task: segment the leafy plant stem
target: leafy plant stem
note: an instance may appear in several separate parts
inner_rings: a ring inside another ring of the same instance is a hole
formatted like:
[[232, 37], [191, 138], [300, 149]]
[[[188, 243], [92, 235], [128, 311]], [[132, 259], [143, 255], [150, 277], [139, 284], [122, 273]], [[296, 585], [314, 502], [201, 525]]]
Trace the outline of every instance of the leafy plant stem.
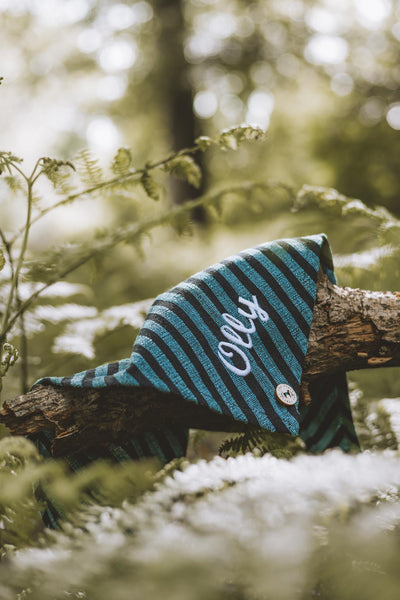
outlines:
[[[9, 324], [9, 319], [14, 296], [18, 291], [19, 280], [21, 269], [23, 265], [28, 243], [30, 228], [31, 224], [32, 204], [33, 195], [32, 190], [33, 185], [31, 179], [26, 177], [16, 165], [13, 165], [23, 176], [27, 182], [27, 213], [22, 244], [16, 267], [15, 268], [12, 278], [11, 285], [5, 310], [3, 315], [0, 332], [0, 348], [5, 341], [7, 333], [10, 329]], [[17, 311], [18, 316], [23, 313]], [[15, 323], [15, 318], [11, 320]]]
[[[200, 151], [200, 147], [196, 145], [192, 147], [170, 155], [166, 158], [151, 163], [147, 163], [145, 167], [133, 171], [101, 182], [90, 187], [67, 196], [55, 204], [41, 210], [31, 221], [31, 225], [33, 225], [48, 213], [59, 207], [64, 206], [86, 195], [88, 195], [100, 190], [117, 184], [133, 178], [138, 178], [148, 171], [165, 166], [169, 162], [177, 157], [185, 155], [190, 155]], [[35, 175], [39, 160], [33, 171], [30, 180], [33, 185], [38, 178], [42, 173], [41, 171]], [[23, 231], [18, 231], [8, 243], [12, 245]], [[22, 175], [26, 178], [20, 169], [17, 169]], [[36, 176], [32, 179], [32, 175]]]
[[10, 331], [20, 315], [48, 288], [59, 280], [64, 278], [90, 260], [114, 247], [119, 243], [126, 241], [133, 241], [139, 238], [145, 233], [174, 219], [181, 215], [190, 212], [194, 208], [201, 205], [206, 206], [217, 202], [221, 199], [228, 193], [238, 193], [250, 190], [257, 187], [268, 190], [277, 187], [284, 187], [291, 194], [293, 189], [277, 184], [268, 185], [262, 182], [251, 182], [249, 183], [244, 183], [221, 190], [215, 193], [202, 196], [194, 200], [188, 201], [163, 213], [155, 218], [143, 222], [139, 225], [128, 227], [114, 234], [107, 243], [91, 249], [87, 253], [76, 260], [61, 271], [54, 273], [54, 277], [44, 284], [27, 298], [16, 311], [14, 315], [9, 320], [4, 332], [6, 334]]
[[[21, 377], [20, 382], [21, 393], [24, 394], [29, 390], [28, 381], [29, 374], [28, 367], [28, 340], [26, 332], [25, 321], [25, 316], [23, 312], [19, 315], [20, 337], [20, 349], [19, 349]], [[21, 306], [21, 302], [18, 293], [16, 297], [17, 303], [17, 309]]]
[[10, 246], [8, 241], [5, 236], [4, 232], [0, 229], [0, 238], [5, 248], [7, 253], [9, 253], [9, 250]]
[[[21, 377], [21, 393], [26, 393], [28, 389], [28, 341], [26, 332], [24, 312], [19, 315], [20, 335], [20, 355]], [[0, 238], [5, 248], [11, 271], [11, 277], [14, 278], [15, 270], [14, 261], [10, 245], [1, 229], [0, 231]], [[21, 308], [22, 302], [17, 286], [15, 297], [17, 309]]]

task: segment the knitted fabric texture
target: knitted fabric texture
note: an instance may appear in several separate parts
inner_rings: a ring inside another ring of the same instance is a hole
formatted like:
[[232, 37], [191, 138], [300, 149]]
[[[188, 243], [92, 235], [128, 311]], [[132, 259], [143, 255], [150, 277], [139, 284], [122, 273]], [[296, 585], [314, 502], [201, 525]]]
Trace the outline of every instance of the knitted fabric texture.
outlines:
[[[307, 408], [298, 402], [304, 360], [307, 350], [316, 295], [318, 273], [320, 269], [335, 283], [331, 252], [325, 234], [295, 239], [285, 239], [263, 244], [228, 258], [198, 273], [156, 298], [136, 339], [130, 358], [107, 364], [67, 377], [50, 377], [39, 380], [36, 384], [94, 388], [126, 386], [152, 388], [180, 396], [183, 402], [194, 403], [239, 422], [270, 431], [301, 435], [309, 450], [318, 452], [337, 445], [346, 450], [358, 444], [351, 415], [345, 374], [318, 378], [310, 387], [312, 402]], [[184, 454], [186, 450], [187, 432], [178, 428], [137, 435], [125, 444], [109, 446], [110, 457], [118, 461], [128, 457], [157, 456], [164, 462]], [[275, 394], [278, 384], [290, 386], [297, 396], [297, 402], [291, 406], [280, 403]], [[71, 457], [70, 464], [74, 470], [96, 457], [96, 451]], [[48, 453], [51, 434], [44, 434], [35, 438], [43, 455]]]

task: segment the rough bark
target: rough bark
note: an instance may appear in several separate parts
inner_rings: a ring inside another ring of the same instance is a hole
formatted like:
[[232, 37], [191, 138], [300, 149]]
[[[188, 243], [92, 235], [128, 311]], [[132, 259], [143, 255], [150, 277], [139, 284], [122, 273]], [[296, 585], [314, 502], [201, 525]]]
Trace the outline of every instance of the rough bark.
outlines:
[[[187, 427], [214, 430], [239, 431], [243, 426], [209, 410], [181, 400], [178, 396], [149, 389], [123, 388], [90, 389], [37, 386], [33, 391], [5, 402], [0, 413], [0, 421], [8, 427], [12, 434], [34, 434], [45, 429], [52, 429], [56, 435], [53, 445], [53, 455], [62, 456], [91, 447], [117, 442], [128, 436], [164, 427], [181, 425]], [[367, 291], [340, 287], [331, 284], [325, 276], [321, 276], [318, 282], [318, 288], [307, 354], [305, 360], [300, 400], [307, 404], [310, 400], [306, 385], [315, 377], [342, 371], [400, 365], [400, 293]]]
[[400, 292], [374, 292], [357, 289], [343, 288], [334, 285], [325, 277], [321, 277], [319, 281], [309, 342], [303, 373], [303, 380], [309, 381], [319, 375], [333, 373], [339, 370], [347, 371], [386, 366], [400, 366]]

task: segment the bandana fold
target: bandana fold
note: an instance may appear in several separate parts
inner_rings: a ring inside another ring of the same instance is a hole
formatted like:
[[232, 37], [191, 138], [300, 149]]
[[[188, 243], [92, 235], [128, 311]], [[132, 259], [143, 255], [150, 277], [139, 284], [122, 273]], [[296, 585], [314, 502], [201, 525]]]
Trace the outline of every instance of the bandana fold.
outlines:
[[[320, 234], [294, 239], [282, 239], [245, 250], [194, 275], [156, 298], [135, 341], [130, 358], [107, 364], [66, 377], [47, 377], [34, 384], [89, 388], [119, 387], [150, 388], [178, 395], [185, 402], [190, 402], [224, 415], [232, 420], [269, 431], [300, 435], [311, 452], [319, 452], [336, 445], [347, 451], [358, 444], [351, 413], [345, 373], [317, 379], [310, 387], [311, 406], [299, 405], [299, 392], [316, 299], [318, 273], [320, 269], [336, 284], [331, 253], [326, 235]], [[164, 462], [186, 454], [187, 430], [164, 429], [136, 436], [121, 446], [109, 446], [109, 456], [118, 461], [130, 457], [157, 456]], [[70, 458], [70, 464], [74, 470], [96, 456], [94, 452]], [[50, 433], [38, 436], [41, 452], [47, 455], [51, 438]], [[278, 385], [285, 396], [279, 398]]]

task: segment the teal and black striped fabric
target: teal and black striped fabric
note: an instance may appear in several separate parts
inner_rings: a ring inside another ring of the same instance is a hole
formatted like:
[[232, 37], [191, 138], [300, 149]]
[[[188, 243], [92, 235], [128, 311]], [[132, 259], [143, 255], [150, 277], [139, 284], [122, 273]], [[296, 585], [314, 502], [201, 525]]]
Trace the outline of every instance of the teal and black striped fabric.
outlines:
[[[286, 384], [294, 390], [298, 399], [304, 359], [306, 355], [316, 295], [317, 279], [320, 268], [335, 283], [330, 247], [324, 234], [302, 238], [278, 240], [243, 251], [198, 273], [156, 298], [136, 339], [130, 358], [101, 366], [67, 377], [48, 377], [36, 383], [65, 386], [96, 388], [127, 386], [141, 388], [153, 388], [180, 396], [183, 402], [190, 402], [224, 415], [235, 421], [248, 424], [270, 431], [301, 435], [312, 452], [319, 452], [331, 446], [339, 446], [346, 450], [358, 443], [351, 416], [345, 374], [321, 378], [310, 387], [312, 402], [309, 407], [299, 406], [299, 400], [291, 407], [277, 401], [275, 390], [279, 384]], [[136, 436], [126, 445], [110, 447], [109, 452], [113, 460], [150, 455], [159, 456], [164, 462], [185, 454], [186, 432], [164, 430]], [[73, 469], [94, 458], [94, 454], [81, 457], [71, 464]]]

